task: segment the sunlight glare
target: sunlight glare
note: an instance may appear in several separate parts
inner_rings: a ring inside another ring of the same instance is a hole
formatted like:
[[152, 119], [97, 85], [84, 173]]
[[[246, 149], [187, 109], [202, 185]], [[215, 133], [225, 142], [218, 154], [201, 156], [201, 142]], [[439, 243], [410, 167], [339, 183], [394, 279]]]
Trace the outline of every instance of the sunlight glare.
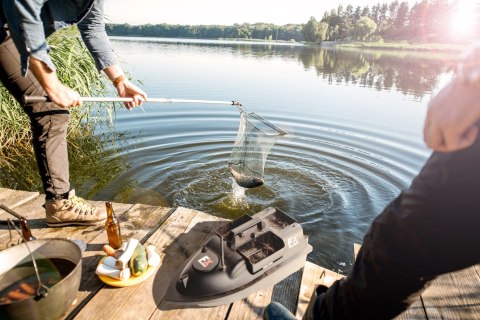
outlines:
[[459, 1], [456, 9], [453, 14], [451, 21], [451, 29], [453, 33], [457, 36], [464, 37], [469, 35], [473, 32], [475, 24], [476, 8], [474, 1], [469, 1], [465, 0], [463, 1]]

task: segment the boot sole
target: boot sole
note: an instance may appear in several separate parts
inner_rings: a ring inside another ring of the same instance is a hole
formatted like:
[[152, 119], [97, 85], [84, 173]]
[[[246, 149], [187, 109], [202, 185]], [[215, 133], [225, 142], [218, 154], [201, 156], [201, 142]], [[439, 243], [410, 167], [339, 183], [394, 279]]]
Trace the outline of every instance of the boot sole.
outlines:
[[104, 220], [92, 221], [72, 221], [52, 222], [47, 222], [47, 226], [51, 227], [55, 227], [74, 226], [91, 226], [100, 224], [100, 223], [105, 221], [105, 218]]

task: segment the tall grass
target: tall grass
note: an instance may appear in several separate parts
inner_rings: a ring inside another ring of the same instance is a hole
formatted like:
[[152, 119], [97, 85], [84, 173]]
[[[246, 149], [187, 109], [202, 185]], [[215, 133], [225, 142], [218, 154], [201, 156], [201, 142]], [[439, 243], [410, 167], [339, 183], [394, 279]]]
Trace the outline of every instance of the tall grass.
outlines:
[[[104, 76], [97, 72], [94, 62], [80, 38], [76, 28], [70, 27], [54, 34], [48, 40], [51, 50], [50, 55], [57, 68], [57, 73], [61, 82], [79, 92], [81, 96], [103, 95], [108, 91]], [[29, 141], [31, 136], [30, 127], [28, 118], [20, 106], [1, 84], [0, 86], [0, 156], [6, 156], [4, 150], [12, 148], [31, 148]], [[94, 128], [97, 121], [104, 121], [105, 117], [98, 117], [104, 112], [94, 112], [92, 105], [85, 104], [81, 107], [70, 109], [71, 117], [68, 135], [74, 137], [82, 134]], [[111, 119], [114, 112], [114, 105], [103, 105], [104, 109]]]
[[[20, 172], [28, 167], [36, 168], [31, 140], [30, 121], [22, 108], [0, 83], [0, 186], [9, 187], [21, 186], [24, 188], [30, 185], [30, 189], [39, 189], [38, 173], [36, 178], [28, 178], [17, 186], [11, 178], [11, 173], [16, 171]], [[80, 38], [78, 31], [75, 27], [70, 27], [54, 34], [47, 40], [51, 48], [50, 55], [57, 68], [57, 73], [61, 82], [79, 92], [81, 96], [96, 96], [108, 94], [111, 86], [107, 84], [106, 77], [96, 71], [95, 64]], [[90, 146], [97, 139], [92, 139], [95, 127], [100, 123], [109, 125], [114, 116], [116, 105], [112, 104], [84, 104], [83, 106], [70, 109], [70, 122], [68, 130], [68, 140], [70, 157], [88, 158], [96, 147], [86, 148], [82, 147], [87, 139]]]

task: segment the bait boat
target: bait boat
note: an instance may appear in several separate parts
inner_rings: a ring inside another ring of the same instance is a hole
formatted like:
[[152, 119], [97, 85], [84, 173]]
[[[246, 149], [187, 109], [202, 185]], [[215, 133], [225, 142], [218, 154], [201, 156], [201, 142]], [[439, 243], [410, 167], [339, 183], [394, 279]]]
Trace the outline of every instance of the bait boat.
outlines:
[[297, 221], [278, 209], [269, 207], [252, 216], [244, 215], [216, 230], [215, 234], [197, 251], [190, 257], [170, 284], [165, 298], [168, 303], [174, 305], [208, 307], [223, 305], [245, 298], [251, 293], [272, 286], [303, 267], [308, 253], [312, 252], [312, 247], [308, 243], [308, 237], [303, 234], [303, 229]]

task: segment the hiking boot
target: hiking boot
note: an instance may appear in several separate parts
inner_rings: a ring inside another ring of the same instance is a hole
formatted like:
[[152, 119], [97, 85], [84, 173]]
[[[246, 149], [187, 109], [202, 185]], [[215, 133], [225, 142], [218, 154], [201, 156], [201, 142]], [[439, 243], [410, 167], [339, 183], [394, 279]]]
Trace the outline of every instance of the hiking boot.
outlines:
[[54, 199], [46, 200], [45, 204], [47, 225], [51, 227], [58, 227], [72, 225], [94, 225], [106, 219], [106, 213], [98, 210], [83, 199], [79, 197], [75, 196], [75, 190], [73, 189], [67, 193], [66, 199]]

